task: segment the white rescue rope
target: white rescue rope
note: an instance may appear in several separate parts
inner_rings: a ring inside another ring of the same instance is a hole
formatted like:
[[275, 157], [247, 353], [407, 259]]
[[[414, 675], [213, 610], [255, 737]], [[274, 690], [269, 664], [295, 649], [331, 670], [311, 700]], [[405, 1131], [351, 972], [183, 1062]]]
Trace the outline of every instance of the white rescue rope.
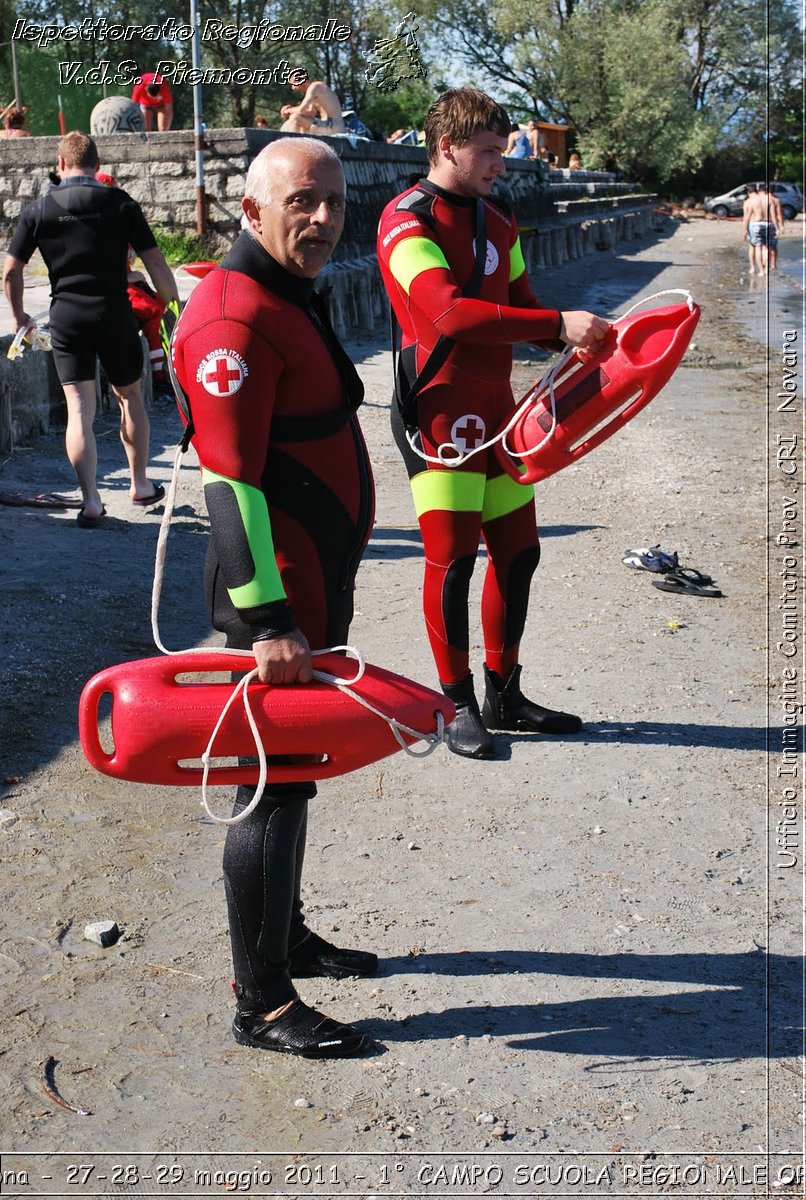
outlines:
[[[220, 714], [201, 759], [203, 764], [202, 791], [202, 804], [208, 816], [217, 823], [232, 825], [245, 820], [260, 803], [266, 787], [268, 772], [266, 752], [249, 702], [248, 687], [258, 676], [257, 668], [252, 668], [236, 683]], [[259, 775], [254, 797], [241, 813], [229, 818], [219, 817], [210, 810], [207, 793], [215, 740], [226, 715], [241, 693], [245, 715], [253, 738], [259, 765]], [[360, 651], [350, 646], [336, 646], [330, 648], [311, 651], [311, 657], [342, 651], [357, 662], [357, 670], [354, 676], [347, 680], [323, 671], [313, 670], [313, 678], [333, 686], [388, 723], [399, 746], [411, 757], [425, 758], [444, 740], [445, 721], [441, 711], [437, 711], [437, 729], [435, 733], [426, 733], [413, 729], [377, 708], [352, 689], [365, 673], [366, 663]], [[210, 654], [211, 647], [193, 647], [186, 650], [170, 650], [163, 643], [159, 628], [159, 607], [164, 575], [168, 539], [178, 486], [183, 451], [181, 445], [176, 448], [173, 466], [157, 543], [151, 605], [151, 628], [156, 647], [165, 655]], [[236, 660], [254, 659], [253, 652], [229, 647], [213, 648], [215, 653], [231, 656]], [[416, 751], [403, 739], [405, 734], [427, 744], [425, 749]]]
[[[410, 447], [424, 461], [440, 466], [454, 468], [463, 464], [475, 455], [492, 447], [500, 441], [505, 451], [513, 458], [526, 457], [536, 452], [553, 436], [557, 425], [555, 391], [556, 380], [575, 353], [575, 347], [568, 346], [548, 371], [534, 386], [516, 409], [504, 429], [485, 442], [469, 451], [464, 452], [452, 441], [443, 442], [437, 449], [436, 455], [428, 455], [415, 444], [415, 439], [422, 439], [419, 429], [413, 434], [406, 430], [406, 436]], [[543, 438], [534, 446], [520, 451], [516, 454], [510, 450], [506, 440], [509, 433], [524, 412], [547, 392], [551, 414], [550, 427]], [[664, 296], [675, 295], [684, 295], [691, 312], [694, 307], [693, 295], [686, 289], [674, 288], [659, 291], [636, 302], [619, 319], [625, 319], [642, 305]]]

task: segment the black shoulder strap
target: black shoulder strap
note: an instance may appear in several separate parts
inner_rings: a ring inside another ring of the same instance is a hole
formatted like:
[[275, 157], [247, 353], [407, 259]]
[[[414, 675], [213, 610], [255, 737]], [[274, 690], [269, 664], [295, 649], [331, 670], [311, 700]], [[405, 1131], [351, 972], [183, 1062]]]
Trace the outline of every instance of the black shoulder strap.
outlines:
[[[444, 364], [455, 344], [453, 339], [441, 335], [414, 381], [409, 385], [401, 365], [398, 343], [400, 329], [393, 308], [390, 303], [391, 336], [395, 392], [395, 398], [406, 429], [413, 433], [418, 427], [416, 399], [418, 395], [431, 381]], [[486, 219], [484, 201], [480, 198], [476, 200], [475, 215], [475, 242], [476, 254], [473, 269], [462, 294], [467, 298], [475, 298], [480, 291], [486, 259], [487, 242], [486, 233]]]

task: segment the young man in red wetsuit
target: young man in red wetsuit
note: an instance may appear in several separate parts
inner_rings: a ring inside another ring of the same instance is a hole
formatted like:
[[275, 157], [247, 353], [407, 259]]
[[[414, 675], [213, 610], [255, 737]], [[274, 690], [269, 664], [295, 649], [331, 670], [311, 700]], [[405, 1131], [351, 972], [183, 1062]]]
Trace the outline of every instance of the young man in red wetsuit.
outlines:
[[[467, 88], [446, 91], [430, 109], [424, 124], [430, 174], [387, 205], [380, 220], [377, 246], [382, 275], [403, 335], [397, 393], [407, 392], [442, 334], [454, 343], [446, 361], [417, 396], [416, 418], [422, 450], [431, 457], [447, 441], [467, 452], [489, 439], [514, 409], [510, 383], [513, 342], [526, 341], [557, 350], [568, 344], [594, 352], [605, 337], [608, 322], [591, 313], [543, 308], [530, 289], [513, 214], [504, 202], [487, 198], [497, 177], [505, 171], [504, 156], [511, 127], [507, 112], [481, 91]], [[580, 718], [531, 703], [520, 691], [519, 645], [525, 625], [531, 578], [540, 556], [533, 491], [508, 478], [489, 449], [453, 469], [423, 460], [409, 445], [397, 402], [392, 402], [393, 428], [409, 474], [425, 555], [423, 602], [426, 627], [443, 691], [457, 704], [457, 718], [448, 729], [448, 745], [456, 753], [475, 758], [493, 758], [494, 746], [489, 730], [522, 729], [554, 734], [576, 733], [581, 727]], [[482, 598], [486, 697], [480, 713], [469, 665], [468, 592], [481, 535], [489, 555]], [[474, 272], [478, 206], [486, 228], [486, 257], [474, 299], [462, 294]]]
[[[262, 150], [249, 169], [242, 206], [248, 224], [218, 268], [204, 278], [193, 293], [174, 330], [171, 362], [187, 397], [212, 531], [204, 582], [213, 625], [227, 634], [227, 645], [253, 651], [262, 683], [308, 683], [312, 680], [311, 650], [345, 643], [352, 614], [355, 575], [373, 523], [374, 495], [369, 459], [355, 412], [364, 395], [359, 376], [336, 338], [313, 282], [339, 240], [344, 224], [345, 183], [339, 156], [320, 139], [279, 139]], [[229, 826], [223, 855], [237, 1000], [234, 1035], [241, 1044], [314, 1058], [352, 1056], [366, 1047], [362, 1032], [326, 1017], [301, 1002], [292, 981], [300, 977], [369, 975], [378, 967], [375, 954], [334, 947], [305, 926], [300, 893], [309, 799], [317, 793], [314, 783], [270, 784], [257, 807], [244, 822]], [[236, 796], [236, 814], [254, 797], [254, 788], [241, 786]]]

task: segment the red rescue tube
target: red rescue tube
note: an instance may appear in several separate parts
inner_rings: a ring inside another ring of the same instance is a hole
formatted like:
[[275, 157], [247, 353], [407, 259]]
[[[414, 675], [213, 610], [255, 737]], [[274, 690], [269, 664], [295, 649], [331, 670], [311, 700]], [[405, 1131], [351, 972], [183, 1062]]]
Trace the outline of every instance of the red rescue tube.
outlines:
[[494, 445], [500, 463], [512, 478], [526, 485], [545, 479], [590, 452], [627, 423], [652, 400], [666, 384], [682, 360], [700, 316], [700, 307], [693, 303], [666, 306], [625, 317], [611, 325], [601, 351], [585, 361], [573, 354], [553, 385], [557, 426], [553, 428], [551, 400], [548, 389], [539, 385], [522, 399], [523, 410], [505, 437]]
[[[246, 672], [254, 667], [254, 660], [211, 651], [145, 659], [110, 667], [91, 678], [82, 691], [79, 708], [79, 733], [85, 757], [99, 772], [133, 782], [167, 785], [201, 784], [203, 769], [199, 762], [232, 689], [231, 671]], [[248, 698], [268, 759], [268, 783], [325, 779], [352, 771], [396, 752], [402, 747], [386, 721], [331, 684], [316, 680], [308, 684], [272, 687], [255, 682], [249, 686]], [[353, 691], [382, 712], [424, 735], [437, 732], [437, 712], [449, 723], [456, 710], [448, 698], [402, 676], [367, 664], [359, 682], [350, 685]], [[255, 756], [255, 745], [241, 701], [236, 702], [225, 717], [211, 750], [215, 760]], [[257, 783], [259, 767], [232, 762], [210, 768], [210, 784]], [[315, 657], [315, 668], [349, 682], [356, 673], [355, 661], [335, 652]], [[101, 704], [111, 700], [111, 750], [104, 749], [101, 738]], [[204, 682], [199, 675], [223, 673], [218, 681]], [[403, 733], [407, 745], [417, 739]]]
[[214, 269], [218, 264], [216, 261], [197, 261], [181, 265], [181, 269], [185, 271], [189, 274], [199, 279], [203, 278]]

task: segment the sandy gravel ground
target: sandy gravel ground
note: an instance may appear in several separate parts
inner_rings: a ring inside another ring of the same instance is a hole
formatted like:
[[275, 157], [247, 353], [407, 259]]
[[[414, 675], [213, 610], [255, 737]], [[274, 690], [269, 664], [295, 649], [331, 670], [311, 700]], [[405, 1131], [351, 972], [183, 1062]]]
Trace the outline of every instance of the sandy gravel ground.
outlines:
[[[108, 522], [96, 532], [78, 530], [72, 511], [0, 507], [5, 652], [2, 657], [1, 932], [0, 1093], [5, 1194], [352, 1195], [792, 1194], [803, 1136], [800, 979], [802, 846], [791, 869], [779, 867], [767, 805], [780, 793], [781, 717], [766, 739], [767, 676], [775, 705], [786, 660], [774, 655], [781, 551], [774, 546], [767, 584], [768, 499], [777, 533], [784, 476], [775, 466], [775, 436], [802, 429], [802, 416], [776, 413], [774, 373], [780, 381], [782, 330], [802, 330], [801, 297], [781, 280], [748, 282], [734, 224], [689, 221], [659, 237], [544, 272], [535, 286], [550, 302], [617, 315], [637, 298], [667, 287], [690, 287], [704, 314], [684, 364], [664, 393], [617, 438], [538, 488], [543, 548], [522, 655], [528, 694], [584, 715], [585, 732], [567, 739], [499, 735], [500, 760], [475, 764], [441, 750], [423, 762], [399, 755], [322, 786], [310, 819], [306, 899], [310, 923], [327, 938], [378, 951], [382, 969], [370, 980], [304, 981], [304, 998], [372, 1033], [380, 1046], [365, 1059], [317, 1065], [242, 1049], [231, 1038], [230, 968], [221, 869], [223, 830], [203, 817], [197, 790], [128, 785], [94, 773], [77, 744], [76, 703], [85, 680], [105, 665], [152, 654], [148, 609], [159, 512], [132, 509], [113, 418], [97, 422]], [[377, 527], [360, 573], [353, 638], [369, 660], [436, 685], [420, 615], [421, 550], [405, 478], [388, 430], [389, 359], [380, 334], [350, 346], [368, 389], [363, 422], [378, 480]], [[199, 591], [207, 528], [196, 468], [186, 461], [170, 543], [161, 625], [169, 647], [201, 644], [209, 633]], [[659, 543], [719, 581], [724, 599], [670, 596], [620, 562], [625, 549]], [[3, 490], [75, 492], [57, 432], [17, 451], [1, 465]], [[165, 406], [153, 411], [153, 479], [167, 483], [179, 423]], [[86, 923], [114, 918], [123, 938], [107, 950], [83, 939]], [[516, 391], [525, 391], [543, 365], [524, 350], [516, 363]], [[481, 676], [478, 612], [482, 560], [474, 578], [474, 663]], [[41, 1084], [46, 1060], [59, 1095], [87, 1116], [57, 1104]], [[766, 651], [770, 612], [773, 668]]]

